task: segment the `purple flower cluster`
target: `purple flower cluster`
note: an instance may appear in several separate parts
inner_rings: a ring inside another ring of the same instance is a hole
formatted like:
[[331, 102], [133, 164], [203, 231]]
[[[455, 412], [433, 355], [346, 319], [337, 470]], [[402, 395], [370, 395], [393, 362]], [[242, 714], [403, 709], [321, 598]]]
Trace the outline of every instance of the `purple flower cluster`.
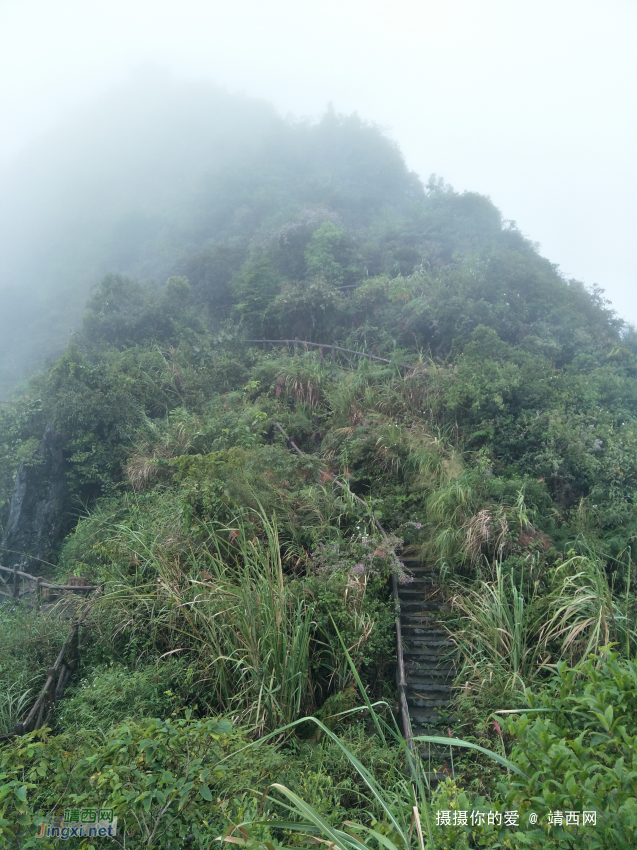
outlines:
[[402, 547], [403, 540], [395, 535], [390, 535], [384, 538], [363, 536], [332, 544], [320, 544], [311, 556], [314, 563], [317, 574], [328, 576], [337, 572], [347, 573], [353, 576], [377, 577], [388, 574], [393, 575], [400, 584], [410, 583], [414, 579], [407, 571], [395, 552]]

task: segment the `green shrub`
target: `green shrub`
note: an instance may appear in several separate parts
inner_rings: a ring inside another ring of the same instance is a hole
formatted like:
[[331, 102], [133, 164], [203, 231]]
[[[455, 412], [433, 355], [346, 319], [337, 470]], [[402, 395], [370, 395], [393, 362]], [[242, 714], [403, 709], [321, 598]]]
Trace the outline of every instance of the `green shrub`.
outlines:
[[[212, 718], [202, 721], [192, 720], [188, 711], [185, 718], [151, 719], [114, 728], [102, 743], [85, 741], [81, 746], [67, 737], [47, 737], [46, 733], [34, 733], [13, 740], [0, 749], [0, 766], [3, 784], [0, 788], [0, 837], [4, 839], [3, 846], [24, 848], [54, 846], [54, 842], [34, 838], [38, 824], [60, 814], [65, 807], [92, 807], [113, 808], [118, 820], [118, 832], [125, 834], [128, 847], [182, 848], [188, 835], [200, 847], [214, 839], [224, 824], [216, 818], [211, 787], [225, 772], [215, 766], [225, 754], [223, 744], [232, 727], [230, 723]], [[80, 846], [90, 846], [88, 841], [80, 841]]]
[[392, 677], [387, 675], [395, 659], [395, 609], [389, 586], [392, 566], [398, 568], [398, 563], [394, 550], [399, 543], [398, 539], [383, 541], [378, 537], [365, 536], [322, 545], [313, 553], [312, 560], [314, 571], [302, 584], [315, 600], [314, 615], [317, 626], [316, 636], [318, 641], [314, 648], [313, 661], [316, 683], [337, 691], [343, 691], [354, 684], [351, 669], [336, 631], [340, 633], [356, 668], [372, 686], [382, 693], [382, 683]]
[[65, 731], [81, 730], [88, 732], [103, 730], [129, 719], [140, 720], [145, 717], [166, 717], [176, 708], [192, 700], [194, 671], [182, 660], [170, 658], [156, 664], [149, 664], [139, 669], [129, 669], [121, 664], [113, 663], [93, 670], [75, 686], [62, 703], [57, 718], [57, 725]]
[[[530, 811], [538, 814], [538, 827], [530, 826], [518, 834], [520, 846], [556, 848], [626, 850], [637, 846], [637, 665], [606, 648], [596, 657], [591, 657], [579, 668], [568, 668], [564, 662], [559, 663], [555, 680], [540, 694], [528, 693], [529, 710], [507, 721], [506, 728], [515, 741], [510, 758], [526, 775], [527, 779], [512, 775], [499, 785], [508, 807], [520, 810], [520, 824], [527, 821]], [[547, 826], [548, 812], [586, 811], [596, 812], [596, 826]]]
[[349, 759], [353, 754], [383, 785], [391, 785], [404, 769], [403, 751], [383, 742], [359, 719], [347, 727], [342, 738], [345, 749], [328, 737], [318, 745], [290, 740], [278, 746], [271, 741], [252, 744], [242, 730], [214, 717], [196, 721], [188, 711], [181, 717], [179, 712], [166, 719], [148, 718], [113, 727], [101, 735], [75, 734], [53, 735], [46, 729], [0, 744], [0, 846], [14, 850], [41, 847], [52, 850], [57, 842], [34, 838], [39, 825], [61, 815], [64, 807], [113, 807], [118, 818], [119, 835], [126, 834], [126, 848], [207, 848], [233, 825], [251, 821], [266, 821], [265, 825], [250, 828], [255, 839], [272, 841], [272, 831], [266, 823], [277, 815], [269, 805], [263, 808], [261, 795], [272, 782], [281, 781], [315, 805], [334, 826], [353, 814], [382, 816], [362, 778]]

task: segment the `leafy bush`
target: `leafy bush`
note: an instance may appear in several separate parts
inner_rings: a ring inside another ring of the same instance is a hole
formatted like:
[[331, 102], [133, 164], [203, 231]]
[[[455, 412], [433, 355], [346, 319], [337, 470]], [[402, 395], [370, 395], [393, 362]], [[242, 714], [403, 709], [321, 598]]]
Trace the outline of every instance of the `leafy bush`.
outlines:
[[356, 669], [362, 673], [365, 680], [381, 694], [394, 677], [387, 675], [395, 659], [395, 635], [394, 626], [396, 615], [389, 584], [392, 567], [405, 576], [394, 550], [402, 542], [397, 538], [382, 541], [379, 536], [359, 535], [354, 538], [321, 545], [312, 555], [313, 572], [303, 583], [315, 601], [314, 610], [319, 644], [314, 648], [313, 663], [317, 684], [325, 689], [323, 695], [329, 690], [341, 692], [354, 685], [350, 665], [341, 645], [340, 635]]
[[[67, 737], [48, 737], [46, 731], [15, 739], [0, 748], [0, 766], [4, 782], [0, 789], [0, 835], [8, 847], [54, 847], [55, 841], [35, 838], [37, 825], [61, 814], [61, 809], [68, 806], [114, 808], [120, 834], [126, 835], [127, 846], [144, 847], [181, 848], [188, 840], [205, 847], [225, 824], [217, 819], [210, 786], [223, 776], [223, 769], [215, 767], [224, 755], [223, 744], [232, 727], [228, 722], [213, 718], [194, 722], [187, 711], [186, 717], [165, 720], [151, 719], [114, 728], [102, 743], [86, 740], [78, 744]], [[84, 840], [80, 846], [88, 846], [91, 840]]]
[[87, 676], [71, 689], [60, 706], [56, 719], [56, 726], [66, 731], [96, 732], [106, 730], [112, 726], [130, 719], [139, 721], [144, 717], [168, 717], [174, 709], [195, 702], [198, 691], [203, 697], [201, 686], [193, 686], [194, 669], [182, 660], [173, 657], [138, 669], [130, 669], [121, 664], [111, 662], [108, 666], [93, 668]]
[[[510, 757], [528, 778], [512, 775], [498, 785], [507, 807], [519, 809], [522, 824], [533, 810], [539, 817], [537, 829], [529, 826], [515, 836], [521, 846], [555, 848], [561, 850], [568, 848], [612, 848], [628, 850], [637, 844], [637, 666], [634, 661], [624, 660], [614, 651], [606, 649], [577, 668], [569, 668], [565, 662], [559, 662], [554, 680], [545, 690], [527, 695], [529, 707], [507, 721], [504, 726], [515, 741]], [[585, 811], [596, 812], [596, 825], [581, 826], [547, 825], [548, 812]]]

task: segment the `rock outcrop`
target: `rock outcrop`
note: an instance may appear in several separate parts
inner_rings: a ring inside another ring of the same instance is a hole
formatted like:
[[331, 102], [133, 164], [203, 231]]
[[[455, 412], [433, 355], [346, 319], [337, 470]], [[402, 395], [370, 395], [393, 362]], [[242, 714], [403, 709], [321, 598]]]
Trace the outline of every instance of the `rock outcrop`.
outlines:
[[3, 565], [12, 567], [17, 564], [18, 568], [38, 575], [42, 573], [41, 562], [47, 560], [58, 542], [62, 524], [64, 503], [66, 494], [65, 467], [62, 436], [48, 425], [31, 464], [22, 463], [18, 469], [6, 529], [0, 545], [0, 560]]

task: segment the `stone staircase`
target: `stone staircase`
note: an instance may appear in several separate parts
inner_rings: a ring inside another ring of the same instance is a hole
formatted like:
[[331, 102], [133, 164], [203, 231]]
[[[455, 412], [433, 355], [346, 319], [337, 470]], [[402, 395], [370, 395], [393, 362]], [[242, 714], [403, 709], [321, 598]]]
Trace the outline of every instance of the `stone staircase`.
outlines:
[[405, 692], [413, 735], [446, 735], [447, 726], [451, 725], [451, 719], [441, 719], [441, 711], [449, 704], [453, 674], [453, 662], [449, 655], [453, 645], [436, 615], [444, 609], [438, 589], [437, 570], [421, 562], [402, 559], [406, 567], [414, 575], [414, 582], [398, 586], [406, 685]]

